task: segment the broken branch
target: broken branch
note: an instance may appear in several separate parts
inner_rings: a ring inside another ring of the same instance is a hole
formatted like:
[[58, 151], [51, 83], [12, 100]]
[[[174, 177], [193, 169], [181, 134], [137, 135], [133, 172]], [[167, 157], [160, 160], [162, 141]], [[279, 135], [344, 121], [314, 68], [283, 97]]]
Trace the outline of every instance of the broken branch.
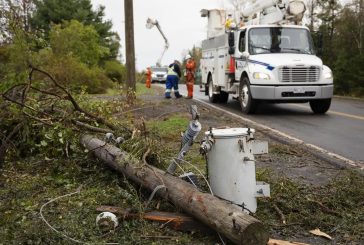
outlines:
[[283, 213], [274, 202], [272, 205], [274, 209], [280, 217], [281, 220], [283, 224], [286, 224], [286, 219], [284, 214]]

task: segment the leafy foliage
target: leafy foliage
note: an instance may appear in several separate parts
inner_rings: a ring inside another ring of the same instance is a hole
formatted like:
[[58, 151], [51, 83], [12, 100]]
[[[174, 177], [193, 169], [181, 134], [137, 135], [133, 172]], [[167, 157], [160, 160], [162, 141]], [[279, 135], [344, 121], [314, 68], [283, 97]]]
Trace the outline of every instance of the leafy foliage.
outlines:
[[107, 55], [109, 52], [108, 48], [100, 45], [98, 41], [99, 36], [93, 26], [84, 26], [79, 22], [75, 20], [71, 20], [70, 22], [65, 22], [62, 29], [62, 25], [53, 26], [50, 32], [50, 46], [53, 51], [54, 55], [62, 57], [63, 56], [67, 56], [69, 55], [77, 57], [81, 62], [90, 66], [96, 65], [99, 63], [100, 59]]
[[51, 29], [51, 24], [61, 24], [66, 21], [76, 20], [85, 25], [90, 25], [94, 27], [99, 36], [99, 43], [103, 46], [108, 47], [110, 52], [108, 55], [109, 60], [117, 58], [120, 46], [119, 43], [120, 39], [117, 33], [111, 31], [112, 25], [111, 21], [104, 21], [104, 7], [100, 7], [98, 10], [94, 11], [90, 0], [36, 0], [35, 2], [36, 8], [32, 20], [32, 25], [34, 29], [44, 31], [47, 39]]
[[353, 1], [352, 4], [341, 7], [339, 1], [326, 0], [318, 2], [322, 10], [316, 15], [322, 22], [318, 29], [323, 34], [324, 48], [323, 57], [324, 63], [328, 64], [333, 69], [335, 86], [335, 93], [338, 94], [360, 96], [364, 96], [364, 74], [362, 70], [364, 63], [364, 7], [363, 1], [357, 0]]
[[115, 60], [110, 60], [112, 61], [106, 61], [104, 65], [105, 72], [108, 77], [113, 81], [118, 83], [122, 83], [126, 78], [126, 67], [119, 62]]

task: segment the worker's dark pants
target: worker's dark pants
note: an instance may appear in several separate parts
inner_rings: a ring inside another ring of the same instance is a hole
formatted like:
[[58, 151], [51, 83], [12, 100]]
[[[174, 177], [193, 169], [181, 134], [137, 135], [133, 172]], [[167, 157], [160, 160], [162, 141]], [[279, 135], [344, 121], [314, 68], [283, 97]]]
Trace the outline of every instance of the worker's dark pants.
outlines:
[[179, 94], [178, 85], [179, 77], [174, 75], [168, 75], [167, 77], [166, 84], [165, 97], [167, 98], [171, 98], [171, 94], [172, 88], [174, 89], [174, 93], [177, 99], [178, 98], [182, 96]]

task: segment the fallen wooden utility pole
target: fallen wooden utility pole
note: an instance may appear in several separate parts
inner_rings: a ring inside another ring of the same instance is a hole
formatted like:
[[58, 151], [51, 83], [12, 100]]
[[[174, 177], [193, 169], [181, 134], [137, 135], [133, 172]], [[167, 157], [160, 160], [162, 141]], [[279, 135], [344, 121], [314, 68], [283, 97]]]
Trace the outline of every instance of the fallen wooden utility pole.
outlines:
[[157, 195], [170, 201], [175, 205], [179, 207], [211, 228], [222, 234], [236, 244], [253, 245], [267, 244], [269, 238], [268, 233], [261, 222], [245, 213], [238, 207], [216, 197], [210, 194], [200, 192], [192, 185], [159, 169], [144, 164], [134, 159], [125, 152], [94, 137], [89, 135], [83, 135], [80, 142], [89, 150], [94, 152], [95, 155], [115, 170], [124, 174], [127, 178], [144, 187], [152, 191], [157, 190]]

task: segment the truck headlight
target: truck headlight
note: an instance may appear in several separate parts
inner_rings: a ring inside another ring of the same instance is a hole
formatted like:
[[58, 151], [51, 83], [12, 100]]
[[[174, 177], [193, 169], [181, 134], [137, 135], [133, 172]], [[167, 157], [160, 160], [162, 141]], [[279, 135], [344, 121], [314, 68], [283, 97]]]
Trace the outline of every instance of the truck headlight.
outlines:
[[254, 72], [253, 74], [253, 78], [255, 79], [259, 79], [270, 80], [270, 76], [268, 74], [260, 72]]
[[332, 71], [327, 71], [326, 73], [325, 71], [323, 75], [325, 79], [332, 79], [333, 77]]

